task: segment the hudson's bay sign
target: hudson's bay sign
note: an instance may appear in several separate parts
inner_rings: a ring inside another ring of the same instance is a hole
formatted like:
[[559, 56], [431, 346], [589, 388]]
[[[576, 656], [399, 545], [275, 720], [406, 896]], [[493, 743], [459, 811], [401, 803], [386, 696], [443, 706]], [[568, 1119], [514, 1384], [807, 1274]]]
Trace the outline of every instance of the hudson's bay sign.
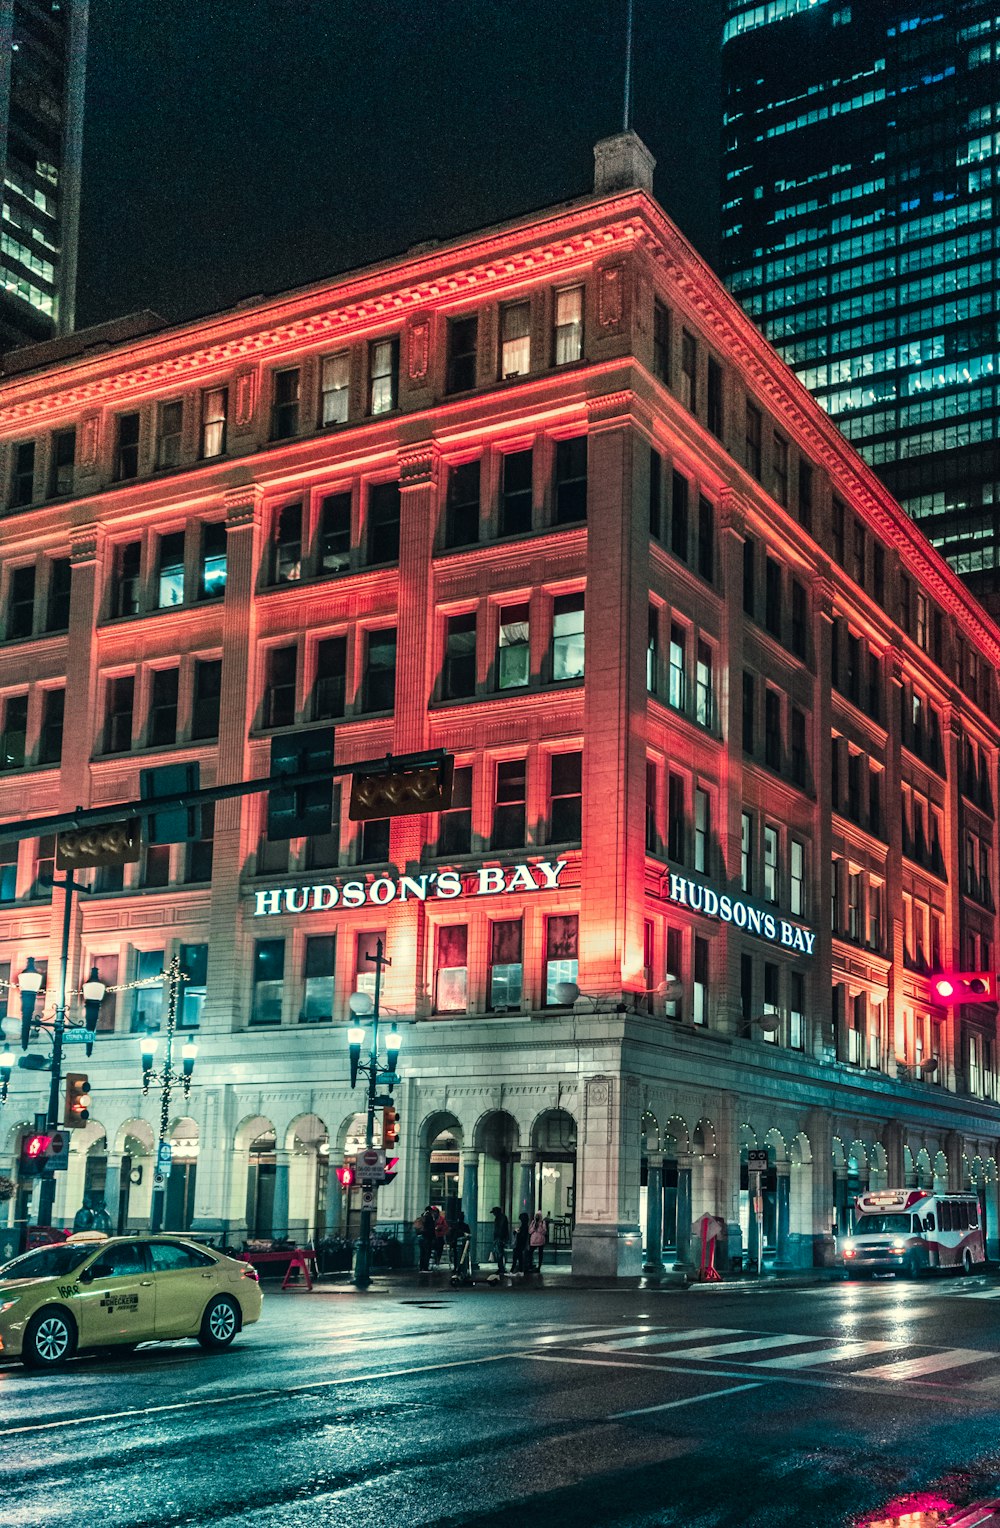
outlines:
[[323, 883], [255, 891], [254, 916], [327, 911], [337, 907], [356, 908], [368, 905], [385, 906], [394, 902], [423, 901], [471, 896], [488, 896], [559, 889], [560, 878], [567, 865], [566, 861], [542, 861], [505, 866], [493, 865], [467, 870], [440, 870], [413, 875], [386, 875], [334, 883]]

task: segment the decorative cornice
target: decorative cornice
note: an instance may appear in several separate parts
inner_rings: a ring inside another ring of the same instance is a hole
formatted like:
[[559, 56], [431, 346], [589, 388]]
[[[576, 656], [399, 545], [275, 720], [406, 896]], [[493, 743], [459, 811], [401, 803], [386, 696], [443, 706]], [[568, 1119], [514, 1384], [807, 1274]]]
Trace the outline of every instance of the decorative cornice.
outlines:
[[432, 440], [400, 448], [398, 455], [400, 486], [403, 490], [426, 486], [435, 482], [441, 451], [437, 443]]
[[223, 501], [226, 513], [226, 524], [228, 529], [235, 529], [255, 523], [261, 502], [261, 489], [255, 485], [249, 485], [230, 490], [225, 493]]
[[70, 534], [70, 561], [72, 568], [94, 562], [99, 555], [106, 537], [106, 528], [96, 523], [74, 528]]
[[599, 424], [626, 421], [635, 411], [636, 395], [630, 390], [621, 390], [586, 400], [588, 423], [592, 426]]
[[834, 586], [829, 577], [822, 573], [818, 573], [811, 579], [811, 585], [814, 607], [817, 614], [832, 621], [835, 592]]
[[718, 512], [720, 529], [724, 531], [732, 531], [742, 539], [746, 538], [746, 525], [750, 510], [749, 501], [733, 489], [726, 487], [719, 496]]

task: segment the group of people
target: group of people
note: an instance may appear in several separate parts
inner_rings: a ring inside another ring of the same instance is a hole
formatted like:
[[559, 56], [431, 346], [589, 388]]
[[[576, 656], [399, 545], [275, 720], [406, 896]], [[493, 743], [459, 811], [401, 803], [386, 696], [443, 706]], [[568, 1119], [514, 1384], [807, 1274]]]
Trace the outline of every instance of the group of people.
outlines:
[[460, 1208], [456, 1209], [454, 1218], [450, 1222], [439, 1205], [429, 1204], [415, 1223], [419, 1244], [419, 1268], [422, 1273], [440, 1266], [444, 1258], [446, 1249], [450, 1249], [453, 1264], [455, 1263], [463, 1241], [471, 1236], [470, 1228]]
[[[537, 1271], [541, 1272], [544, 1249], [548, 1238], [548, 1228], [544, 1216], [537, 1210], [531, 1218], [525, 1211], [520, 1214], [513, 1245], [510, 1268], [510, 1272], [528, 1276], [536, 1269], [535, 1256], [537, 1252]], [[500, 1207], [494, 1206], [491, 1212], [494, 1223], [494, 1232], [492, 1254], [500, 1279], [504, 1279], [506, 1253], [510, 1237], [510, 1226], [508, 1218]]]

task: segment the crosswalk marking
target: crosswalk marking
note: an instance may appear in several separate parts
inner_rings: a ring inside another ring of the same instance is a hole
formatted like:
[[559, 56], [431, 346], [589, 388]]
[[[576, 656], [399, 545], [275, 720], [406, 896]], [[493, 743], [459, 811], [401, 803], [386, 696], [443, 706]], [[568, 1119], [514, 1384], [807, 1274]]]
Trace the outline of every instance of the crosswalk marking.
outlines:
[[688, 1349], [671, 1356], [687, 1359], [709, 1359], [755, 1353], [783, 1346], [800, 1346], [817, 1340], [816, 1336], [806, 1336], [799, 1334], [772, 1334], [768, 1336], [734, 1342], [727, 1342]]
[[997, 1354], [981, 1350], [951, 1349], [941, 1353], [934, 1353], [921, 1358], [901, 1360], [895, 1363], [862, 1371], [865, 1378], [880, 1378], [894, 1380], [913, 1378], [982, 1361], [995, 1360]]
[[735, 1335], [738, 1329], [701, 1327], [685, 1330], [667, 1331], [660, 1329], [645, 1332], [638, 1336], [622, 1337], [606, 1341], [586, 1343], [587, 1348], [603, 1351], [620, 1351], [637, 1349], [719, 1336]]
[[550, 1334], [537, 1340], [539, 1345], [562, 1344], [568, 1342], [580, 1341], [587, 1338], [596, 1339], [615, 1337], [633, 1333], [646, 1333], [657, 1329], [651, 1327], [647, 1321], [641, 1324], [625, 1325], [620, 1323], [616, 1326], [602, 1329], [591, 1327], [571, 1327], [560, 1332]]
[[844, 1343], [825, 1350], [796, 1354], [784, 1354], [771, 1359], [752, 1361], [755, 1368], [801, 1369], [839, 1362], [883, 1352], [899, 1345], [888, 1341], [865, 1341], [857, 1340]]

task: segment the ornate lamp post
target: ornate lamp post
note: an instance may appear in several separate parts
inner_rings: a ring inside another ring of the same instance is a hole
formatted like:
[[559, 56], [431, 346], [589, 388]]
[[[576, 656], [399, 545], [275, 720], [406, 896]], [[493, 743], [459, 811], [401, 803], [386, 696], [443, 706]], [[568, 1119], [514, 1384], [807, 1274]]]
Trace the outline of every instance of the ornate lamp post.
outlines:
[[[370, 1150], [374, 1145], [374, 1123], [376, 1107], [381, 1103], [390, 1104], [392, 1098], [378, 1099], [377, 1086], [380, 1081], [391, 1088], [397, 1080], [395, 1070], [402, 1039], [394, 1024], [386, 1039], [386, 1061], [383, 1069], [378, 1053], [381, 982], [383, 968], [392, 963], [384, 956], [382, 940], [378, 938], [375, 954], [368, 953], [365, 958], [375, 965], [374, 996], [359, 992], [351, 993], [349, 1000], [350, 1012], [357, 1018], [372, 1017], [371, 1043], [367, 1061], [361, 1061], [361, 1053], [365, 1040], [365, 1028], [357, 1024], [348, 1029], [348, 1040], [351, 1086], [355, 1087], [359, 1071], [367, 1078], [366, 1147]], [[359, 1237], [357, 1244], [353, 1283], [359, 1288], [367, 1288], [371, 1283], [370, 1270], [371, 1207], [362, 1206]]]
[[0, 1053], [0, 1105], [6, 1103], [10, 1078], [12, 1071], [16, 1063], [14, 1054], [8, 1044], [4, 1043], [3, 1049]]
[[179, 956], [175, 953], [166, 972], [160, 974], [168, 983], [168, 1005], [163, 1067], [155, 1071], [158, 1040], [156, 1035], [145, 1035], [140, 1043], [142, 1064], [142, 1092], [145, 1097], [154, 1083], [161, 1089], [161, 1111], [151, 1210], [150, 1230], [159, 1231], [163, 1222], [168, 1148], [166, 1144], [169, 1132], [171, 1094], [175, 1086], [182, 1086], [185, 1101], [189, 1098], [197, 1050], [196, 1044], [189, 1040], [182, 1047], [182, 1065], [179, 1071], [173, 1067], [173, 1047], [176, 1029], [178, 991], [181, 982], [189, 979], [180, 969]]

